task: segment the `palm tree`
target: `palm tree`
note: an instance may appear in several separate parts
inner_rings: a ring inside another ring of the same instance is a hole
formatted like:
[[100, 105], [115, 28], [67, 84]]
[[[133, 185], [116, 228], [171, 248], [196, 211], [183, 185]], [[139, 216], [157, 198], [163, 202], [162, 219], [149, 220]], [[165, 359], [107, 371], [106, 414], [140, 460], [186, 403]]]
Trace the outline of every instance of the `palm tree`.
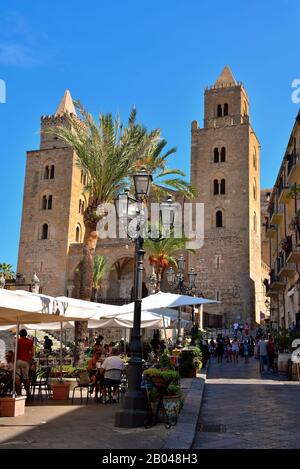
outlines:
[[160, 291], [161, 287], [161, 282], [166, 269], [172, 265], [177, 267], [177, 262], [174, 256], [178, 251], [183, 249], [190, 252], [195, 252], [194, 250], [186, 248], [186, 242], [190, 240], [186, 237], [176, 238], [174, 236], [174, 230], [171, 230], [169, 238], [160, 239], [156, 239], [146, 238], [144, 242], [145, 249], [149, 257], [149, 262], [153, 269], [153, 273], [155, 277], [155, 292]]
[[[88, 197], [88, 204], [84, 214], [85, 233], [83, 243], [83, 250], [78, 274], [79, 291], [78, 295], [80, 299], [91, 301], [93, 285], [93, 260], [98, 238], [96, 229], [98, 222], [108, 213], [106, 204], [114, 201], [121, 189], [127, 185], [131, 175], [142, 165], [146, 164], [148, 170], [154, 172], [157, 178], [169, 177], [164, 182], [165, 186], [189, 191], [189, 185], [178, 177], [172, 180], [169, 176], [173, 174], [180, 175], [180, 171], [167, 169], [166, 158], [176, 150], [172, 149], [163, 156], [159, 155], [166, 145], [166, 141], [161, 139], [161, 131], [157, 129], [149, 132], [142, 126], [136, 123], [136, 109], [131, 110], [127, 126], [123, 127], [118, 116], [114, 119], [111, 114], [100, 114], [97, 122], [84, 108], [77, 100], [75, 106], [81, 119], [76, 116], [65, 113], [65, 125], [48, 127], [45, 132], [53, 134], [64, 141], [73, 148], [77, 156], [77, 163], [86, 176], [86, 183], [84, 190]], [[75, 322], [75, 342], [79, 349], [87, 333], [87, 322]], [[162, 188], [157, 192], [163, 192]]]
[[11, 279], [13, 278], [15, 274], [13, 270], [13, 266], [11, 264], [5, 263], [0, 263], [0, 274], [3, 274], [4, 278], [7, 279]]
[[100, 289], [103, 278], [106, 271], [107, 265], [107, 260], [105, 256], [96, 256], [94, 257], [93, 270], [93, 292], [92, 297], [94, 301], [97, 301], [99, 289]]
[[145, 167], [148, 173], [152, 174], [153, 180], [151, 187], [151, 194], [154, 200], [160, 201], [164, 196], [171, 195], [176, 191], [178, 192], [187, 199], [193, 199], [196, 195], [196, 190], [187, 182], [183, 178], [187, 175], [178, 169], [169, 169], [167, 165], [169, 157], [175, 153], [177, 149], [174, 147], [167, 151], [166, 153], [162, 154], [167, 144], [166, 139], [158, 139], [160, 140], [153, 141], [144, 157], [139, 160], [134, 166], [133, 170], [135, 171], [141, 169], [141, 167]]

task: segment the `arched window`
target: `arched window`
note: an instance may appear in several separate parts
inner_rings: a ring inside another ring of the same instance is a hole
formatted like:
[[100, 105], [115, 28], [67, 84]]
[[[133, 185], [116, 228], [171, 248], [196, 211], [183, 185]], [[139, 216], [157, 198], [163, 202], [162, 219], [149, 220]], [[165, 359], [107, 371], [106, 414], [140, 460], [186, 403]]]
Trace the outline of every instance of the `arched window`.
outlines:
[[46, 224], [43, 224], [42, 228], [41, 239], [48, 239], [48, 224], [44, 223]]
[[256, 212], [254, 212], [253, 219], [253, 228], [256, 233], [257, 230], [257, 221]]
[[81, 213], [81, 210], [82, 202], [80, 198], [79, 203], [79, 213]]
[[219, 161], [219, 150], [218, 148], [214, 148], [214, 163], [218, 163]]
[[226, 160], [226, 149], [227, 148], [223, 147], [221, 149], [221, 162], [225, 162]]
[[257, 192], [256, 181], [254, 178], [253, 187], [253, 197], [255, 201], [257, 197]]
[[53, 197], [52, 195], [46, 196], [48, 195], [44, 195], [42, 198], [42, 209], [45, 210], [51, 210], [52, 208]]
[[225, 179], [222, 179], [221, 182], [220, 187], [220, 191], [221, 195], [224, 195], [225, 193]]
[[81, 169], [81, 183], [83, 183], [83, 172]]
[[53, 165], [51, 165], [50, 172], [50, 179], [54, 179], [55, 171], [55, 166]]
[[76, 242], [81, 242], [81, 226], [79, 225], [77, 225], [76, 230], [76, 238], [75, 236]]
[[223, 227], [223, 215], [221, 210], [218, 210], [216, 213], [216, 227]]
[[50, 169], [49, 171], [49, 166], [47, 165], [44, 169], [44, 179], [49, 179]]
[[42, 199], [42, 209], [45, 210], [47, 209], [47, 197], [45, 194]]
[[218, 195], [219, 193], [219, 183], [217, 179], [216, 178], [213, 182], [213, 193], [214, 195]]
[[223, 105], [219, 104], [217, 106], [217, 117], [222, 117], [222, 106]]
[[228, 103], [225, 103], [224, 106], [224, 116], [227, 116], [228, 114]]
[[85, 203], [86, 202], [82, 201], [81, 213], [84, 214], [85, 208]]

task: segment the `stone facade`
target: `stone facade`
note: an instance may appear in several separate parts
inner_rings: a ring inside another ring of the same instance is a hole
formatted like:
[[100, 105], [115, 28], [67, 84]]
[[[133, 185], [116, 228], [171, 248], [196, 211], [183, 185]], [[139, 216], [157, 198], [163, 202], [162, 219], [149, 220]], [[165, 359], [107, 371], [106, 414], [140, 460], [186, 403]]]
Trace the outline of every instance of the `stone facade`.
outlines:
[[295, 121], [270, 199], [268, 210], [269, 219], [266, 229], [266, 235], [269, 240], [270, 266], [270, 278], [267, 287], [271, 303], [271, 323], [273, 327], [287, 327], [293, 324], [300, 328], [300, 288], [298, 264], [300, 263], [300, 229], [299, 194], [292, 189], [300, 185], [300, 110]]
[[198, 286], [206, 297], [219, 299], [222, 303], [205, 307], [208, 312], [222, 315], [225, 323], [231, 323], [237, 316], [242, 320], [259, 321], [259, 305], [256, 300], [261, 287], [260, 205], [260, 144], [250, 124], [248, 97], [242, 84], [235, 81], [227, 66], [213, 87], [206, 89], [204, 99], [204, 128], [199, 128], [196, 121], [192, 122], [191, 182], [198, 190], [198, 201], [204, 203], [205, 233], [204, 246], [194, 255], [189, 255], [190, 265], [194, 267], [198, 274], [197, 278]]
[[64, 116], [56, 115], [41, 118], [41, 140], [40, 149], [27, 152], [26, 172], [23, 201], [23, 208], [17, 271], [23, 273], [27, 281], [31, 279], [33, 272], [37, 272], [44, 292], [53, 295], [65, 294], [67, 287], [67, 265], [70, 245], [77, 240], [81, 242], [83, 235], [83, 215], [79, 211], [79, 201], [84, 199], [81, 172], [76, 162], [77, 158], [73, 150], [64, 143], [51, 135], [42, 132], [52, 125], [60, 125], [64, 123]]
[[[259, 320], [258, 292], [262, 290], [261, 281], [260, 196], [260, 145], [250, 124], [248, 96], [242, 84], [235, 81], [227, 66], [215, 84], [205, 91], [205, 105], [204, 128], [199, 128], [196, 120], [192, 124], [191, 183], [198, 189], [200, 203], [205, 203], [205, 245], [194, 255], [189, 255], [186, 271], [193, 267], [197, 273], [197, 289], [209, 298], [218, 298], [222, 303], [205, 308], [205, 313], [222, 314], [223, 323], [230, 322], [237, 316], [250, 321]], [[52, 295], [72, 295], [76, 286], [76, 271], [81, 258], [84, 230], [82, 213], [87, 202], [83, 193], [83, 176], [76, 163], [76, 155], [66, 144], [51, 135], [42, 132], [40, 149], [27, 152], [27, 160], [18, 268], [28, 281], [35, 270], [40, 279], [43, 292]], [[128, 240], [108, 239], [98, 241], [96, 254], [105, 256], [108, 261], [108, 269], [102, 284], [101, 297], [108, 301], [113, 298], [119, 298], [129, 302], [133, 280], [134, 244]], [[54, 116], [43, 116], [41, 123], [42, 131], [51, 124], [61, 124], [65, 122], [65, 113], [76, 113], [70, 95], [67, 91]], [[152, 270], [145, 258], [145, 282], [150, 292], [148, 281]], [[222, 227], [216, 227], [216, 215], [218, 211], [222, 212]], [[48, 226], [47, 239], [43, 239], [43, 228], [44, 224]], [[213, 195], [217, 183], [219, 194]], [[49, 195], [52, 196], [49, 209]]]

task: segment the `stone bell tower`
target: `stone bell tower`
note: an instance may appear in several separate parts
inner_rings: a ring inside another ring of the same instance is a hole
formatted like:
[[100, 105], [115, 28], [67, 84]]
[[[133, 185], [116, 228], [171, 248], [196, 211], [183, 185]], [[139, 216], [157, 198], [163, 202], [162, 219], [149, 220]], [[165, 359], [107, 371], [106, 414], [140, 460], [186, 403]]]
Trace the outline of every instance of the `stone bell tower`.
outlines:
[[67, 89], [54, 115], [41, 117], [41, 128], [40, 149], [28, 151], [27, 156], [21, 230], [19, 249], [18, 270], [29, 282], [34, 271], [37, 273], [43, 293], [53, 295], [63, 295], [67, 293], [67, 263], [69, 248], [72, 243], [80, 243], [83, 238], [83, 213], [86, 203], [83, 193], [83, 176], [76, 163], [76, 155], [71, 147], [51, 134], [42, 132], [50, 126], [61, 125], [67, 125], [66, 114], [77, 114], [69, 91]]
[[211, 305], [204, 309], [207, 326], [213, 314], [220, 315], [223, 325], [229, 325], [236, 317], [241, 321], [248, 321], [252, 323], [259, 320], [259, 303], [257, 299], [262, 290], [261, 277], [260, 208], [260, 144], [250, 124], [248, 95], [241, 82], [237, 82], [227, 65], [213, 86], [206, 88], [204, 96], [204, 128], [199, 128], [197, 121], [192, 121], [191, 172], [191, 183], [198, 189], [198, 201], [204, 203], [205, 223], [205, 234], [204, 245], [195, 255], [189, 254], [190, 267], [194, 267], [197, 272], [198, 289], [203, 295], [221, 301], [216, 305]]

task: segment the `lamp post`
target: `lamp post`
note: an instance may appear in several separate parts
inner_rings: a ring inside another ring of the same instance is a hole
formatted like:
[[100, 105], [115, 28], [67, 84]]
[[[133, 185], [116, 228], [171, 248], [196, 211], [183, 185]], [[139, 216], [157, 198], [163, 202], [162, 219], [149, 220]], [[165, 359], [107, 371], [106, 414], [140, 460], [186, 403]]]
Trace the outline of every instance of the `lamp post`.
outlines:
[[[141, 305], [142, 301], [143, 263], [144, 253], [143, 244], [144, 242], [142, 229], [144, 223], [148, 221], [143, 219], [143, 205], [146, 201], [149, 195], [152, 177], [144, 168], [133, 176], [135, 191], [135, 198], [129, 196], [128, 191], [121, 196], [123, 205], [123, 216], [128, 222], [129, 214], [129, 201], [138, 203], [140, 209], [136, 211], [136, 226], [133, 234], [128, 225], [127, 233], [133, 239], [135, 239], [135, 260], [134, 283], [134, 313], [132, 335], [130, 346], [131, 356], [128, 366], [128, 389], [124, 396], [121, 410], [116, 413], [115, 424], [117, 427], [130, 428], [144, 426], [146, 420], [148, 415], [147, 406], [145, 397], [140, 388], [142, 377], [142, 355], [141, 332]], [[119, 205], [117, 202], [117, 213], [120, 219]]]
[[[196, 296], [196, 283], [197, 273], [192, 268], [188, 275], [188, 283], [187, 287], [184, 283], [185, 257], [182, 254], [177, 260], [178, 271], [177, 275], [171, 266], [167, 271], [167, 280], [170, 286], [174, 287], [175, 291], [181, 294], [186, 294], [190, 296]], [[179, 308], [178, 315], [178, 326], [177, 343], [177, 347], [182, 347], [183, 338], [181, 331], [182, 330], [181, 323], [181, 308]], [[194, 308], [193, 306], [192, 317], [193, 328], [194, 326], [194, 320], [195, 322], [194, 313]], [[202, 293], [199, 294], [202, 295]]]

